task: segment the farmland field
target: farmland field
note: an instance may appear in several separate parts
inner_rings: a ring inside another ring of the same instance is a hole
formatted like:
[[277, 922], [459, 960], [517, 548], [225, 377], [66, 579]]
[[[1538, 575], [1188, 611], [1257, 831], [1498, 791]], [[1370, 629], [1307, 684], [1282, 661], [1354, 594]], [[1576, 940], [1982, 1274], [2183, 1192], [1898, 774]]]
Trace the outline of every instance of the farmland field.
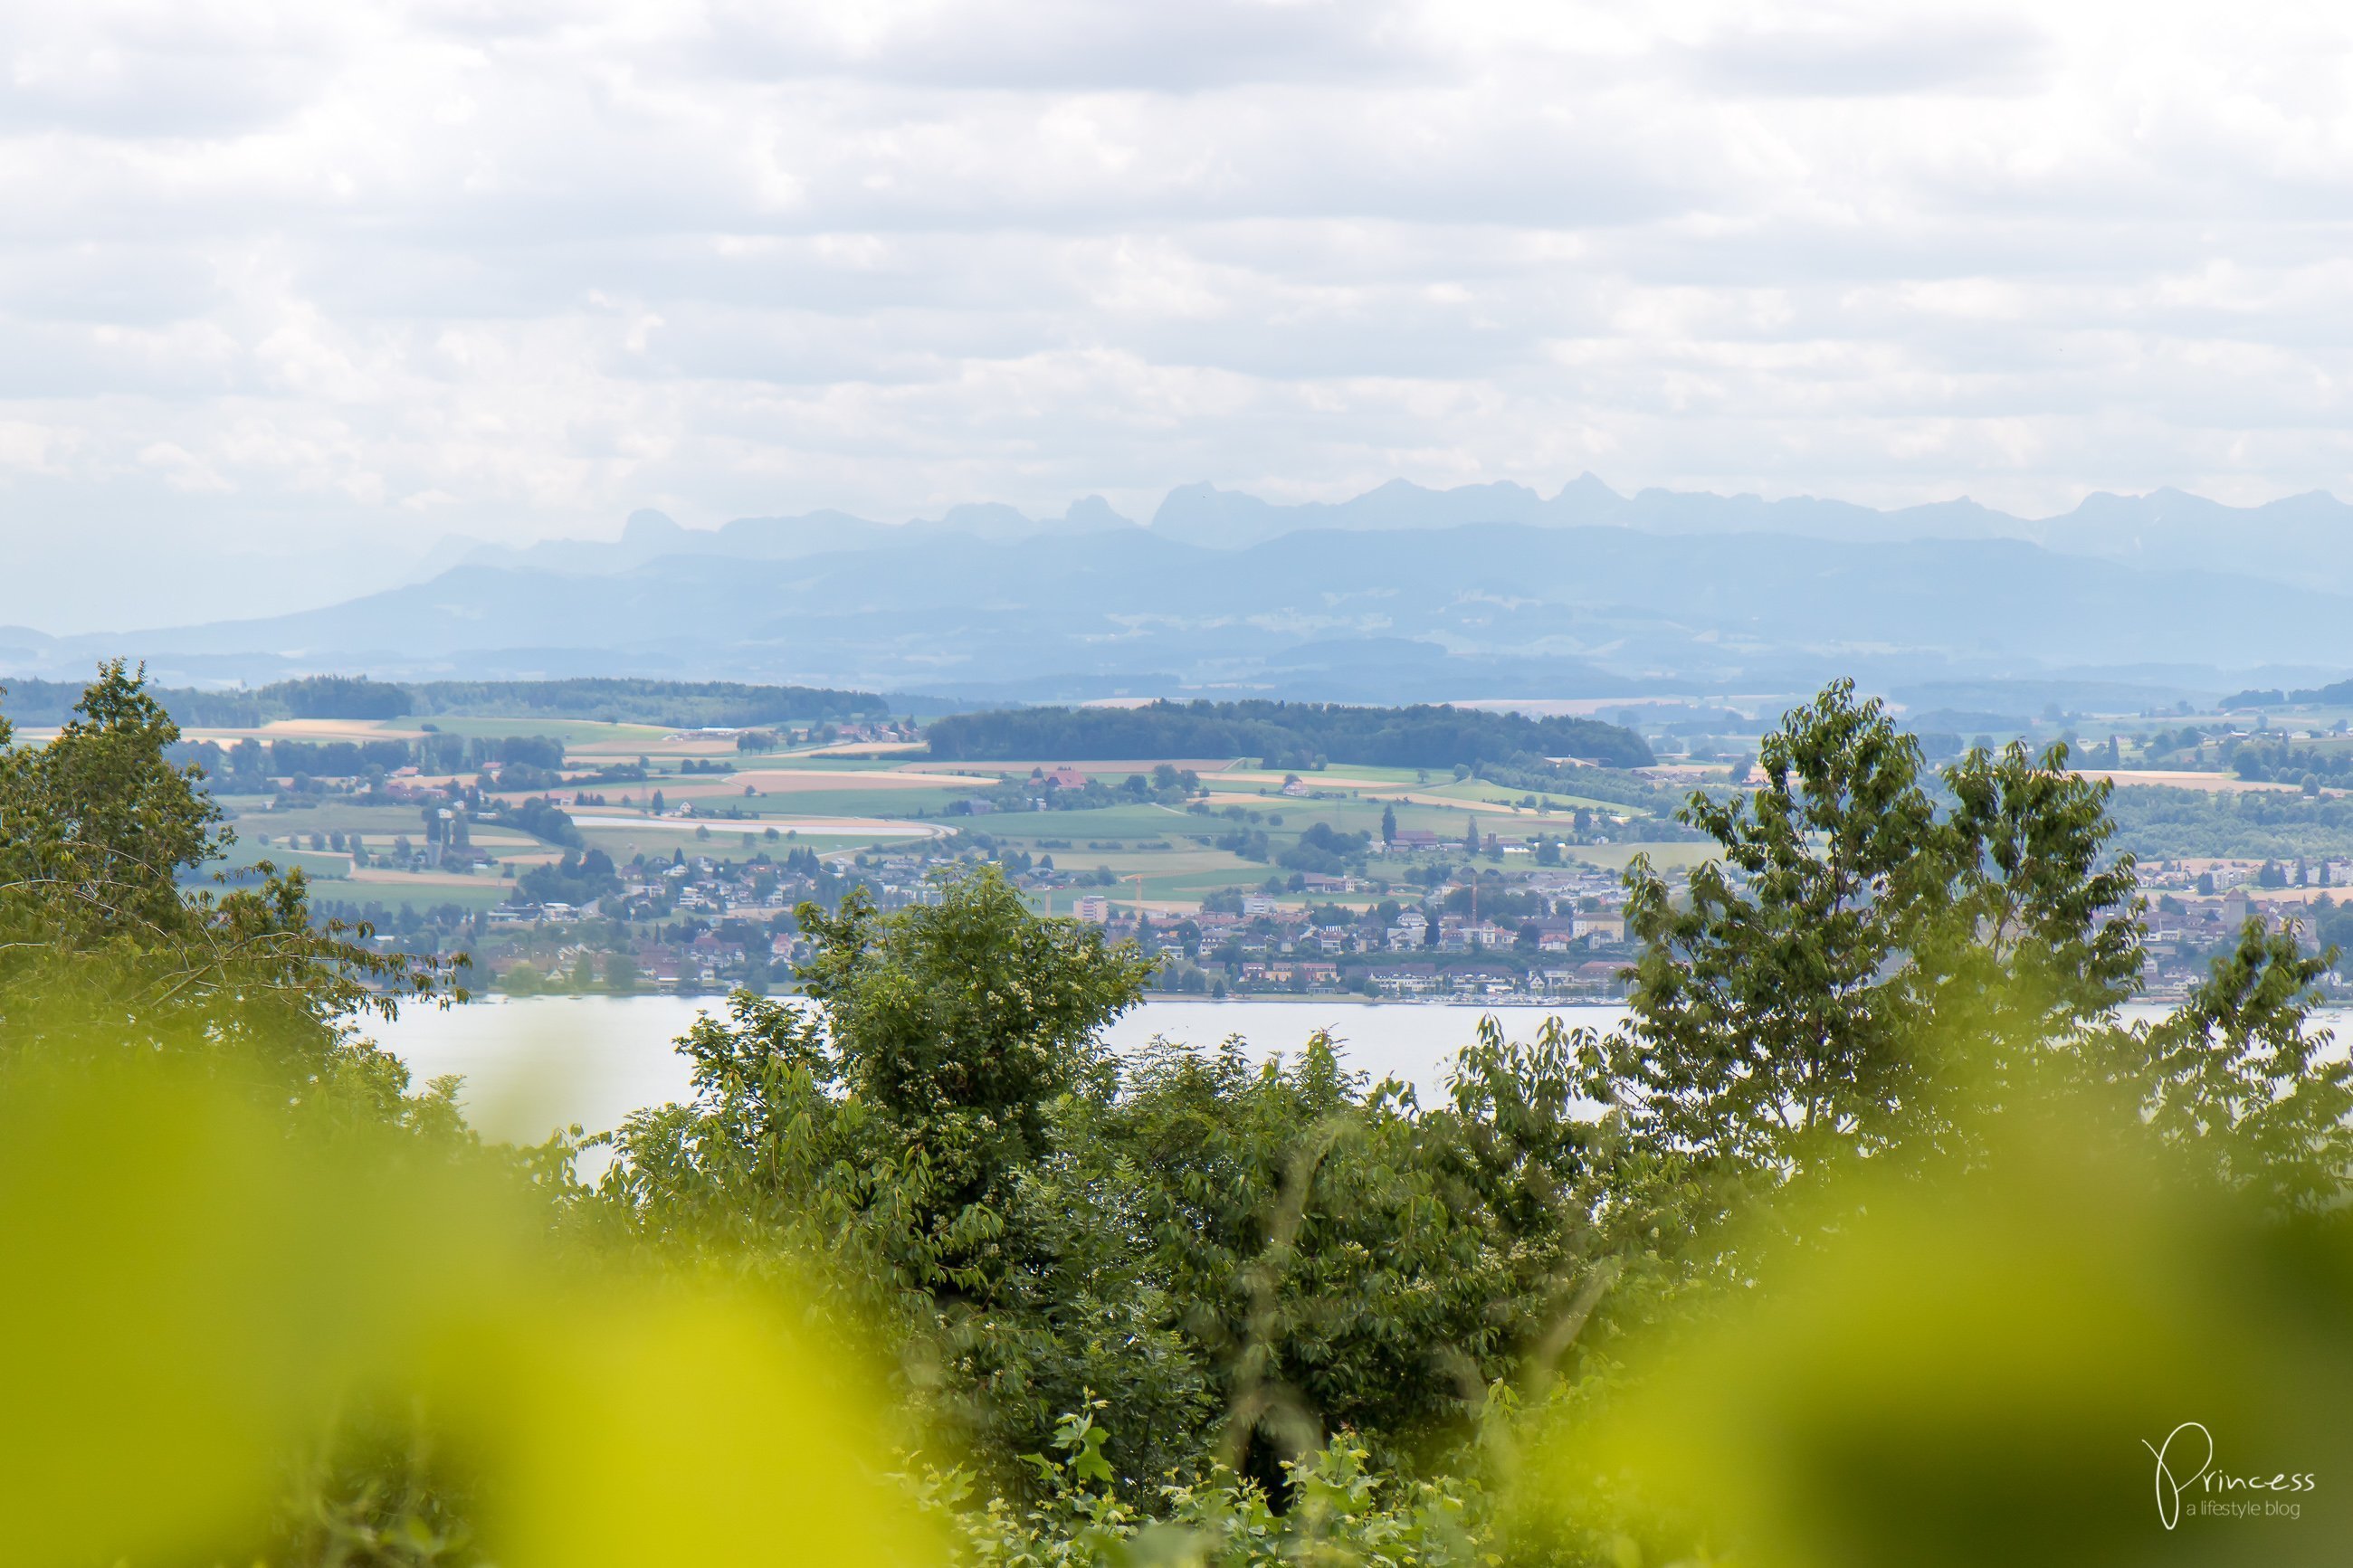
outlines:
[[468, 737], [539, 736], [561, 740], [568, 746], [616, 752], [663, 741], [670, 732], [659, 727], [634, 724], [613, 724], [561, 718], [521, 716], [478, 717], [443, 714], [426, 720], [403, 720], [391, 722], [412, 727], [428, 723], [438, 732]]
[[[1161, 913], [1193, 909], [1212, 894], [1266, 891], [1287, 902], [1366, 901], [1420, 865], [1460, 861], [1474, 831], [1487, 863], [1525, 871], [1537, 838], [1554, 843], [1564, 864], [1615, 872], [1643, 847], [1662, 866], [1683, 866], [1697, 857], [1693, 846], [1645, 840], [1644, 824], [1673, 802], [1662, 792], [1651, 810], [1558, 790], [1542, 795], [1439, 771], [1350, 765], [1294, 775], [1229, 758], [1168, 758], [1170, 768], [1200, 780], [1196, 796], [1149, 790], [1157, 761], [946, 763], [895, 742], [742, 750], [733, 733], [573, 720], [439, 713], [429, 720], [280, 721], [258, 731], [190, 730], [190, 742], [418, 741], [431, 731], [471, 742], [483, 773], [417, 776], [404, 804], [387, 803], [388, 786], [332, 781], [313, 794], [243, 792], [218, 797], [240, 839], [232, 860], [295, 864], [342, 898], [483, 908], [507, 898], [521, 875], [562, 858], [564, 846], [516, 826], [525, 801], [552, 799], [580, 846], [603, 851], [617, 865], [670, 863], [681, 855], [739, 862], [806, 852], [841, 865], [871, 853], [1021, 855], [1044, 871], [1030, 878], [1033, 903], [1069, 906], [1082, 886]], [[1316, 826], [1370, 843], [1362, 887], [1303, 889], [1279, 862]], [[436, 806], [415, 801], [419, 789], [465, 787], [480, 803], [469, 826], [472, 869], [428, 863], [423, 851]], [[498, 773], [499, 743], [512, 736], [557, 742], [565, 767], [524, 776]], [[1043, 776], [1093, 780], [1083, 809], [1054, 809]], [[1378, 854], [1385, 813], [1399, 833], [1431, 838], [1414, 853]], [[1484, 842], [1512, 846], [1506, 860]]]

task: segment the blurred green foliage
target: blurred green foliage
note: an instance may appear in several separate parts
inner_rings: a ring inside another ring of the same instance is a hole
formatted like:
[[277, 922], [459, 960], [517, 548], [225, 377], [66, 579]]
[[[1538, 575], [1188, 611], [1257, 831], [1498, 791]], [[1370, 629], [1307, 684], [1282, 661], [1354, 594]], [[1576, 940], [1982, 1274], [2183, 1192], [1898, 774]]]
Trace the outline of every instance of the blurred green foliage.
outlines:
[[[1541, 1543], [1630, 1563], [1919, 1564], [2321, 1563], [2341, 1562], [2353, 1537], [2353, 1442], [2341, 1417], [2353, 1391], [2353, 1233], [2342, 1210], [2284, 1221], [2253, 1191], [2232, 1191], [2179, 1160], [2134, 1117], [2053, 1085], [1981, 1124], [1970, 1153], [1912, 1171], [1862, 1165], [1828, 1175], [1786, 1204], [1775, 1233], [1751, 1247], [1752, 1277], [1627, 1349], [1627, 1384], [1585, 1421], [1552, 1415], [1536, 1447], [1541, 1480], [1523, 1495], [1517, 1539], [1535, 1556]], [[2263, 1489], [2210, 1490], [2186, 1461], [2176, 1527], [2166, 1527], [2154, 1451], [2188, 1421], [2212, 1437], [2214, 1475], [2252, 1479]], [[2200, 1515], [2200, 1502], [2248, 1505], [2253, 1517]]]
[[788, 1533], [797, 1560], [881, 1563], [936, 1560], [930, 1535], [889, 1484], [865, 1387], [807, 1349], [785, 1303], [744, 1291], [604, 1272], [554, 1247], [526, 1164], [402, 1128], [305, 1123], [259, 1081], [233, 1084], [166, 1057], [18, 1071], [0, 1106], [0, 1264], [14, 1285], [0, 1301], [0, 1370], [11, 1416], [0, 1432], [0, 1505], [9, 1521], [9, 1561], [626, 1563], [765, 1560]]

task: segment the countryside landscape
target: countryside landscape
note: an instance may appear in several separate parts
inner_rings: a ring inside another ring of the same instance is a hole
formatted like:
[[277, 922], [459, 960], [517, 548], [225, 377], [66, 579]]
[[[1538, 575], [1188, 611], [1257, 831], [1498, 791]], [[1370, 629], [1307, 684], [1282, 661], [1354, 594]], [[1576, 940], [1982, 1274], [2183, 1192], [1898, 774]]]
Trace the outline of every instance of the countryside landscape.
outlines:
[[207, 0], [0, 8], [0, 1568], [2335, 1568], [2353, 1559], [2353, 18], [2309, 3], [1708, 0], [1671, 7], [1478, 0]]
[[[365, 678], [312, 678], [272, 688], [158, 694], [187, 716], [174, 758], [201, 770], [237, 840], [218, 869], [300, 868], [321, 919], [368, 923], [381, 944], [468, 958], [478, 986], [512, 994], [787, 991], [805, 949], [793, 911], [806, 900], [831, 910], [854, 887], [885, 910], [934, 898], [938, 875], [984, 861], [999, 867], [1036, 912], [1090, 921], [1155, 960], [1154, 988], [1186, 995], [1343, 995], [1386, 1001], [1620, 1000], [1628, 971], [1624, 872], [1638, 855], [1676, 884], [1713, 847], [1677, 815], [1694, 791], [1730, 796], [1755, 785], [1757, 740], [1780, 717], [1768, 702], [1534, 703], [1612, 716], [1531, 720], [1507, 703], [1377, 710], [1260, 701], [1000, 710], [850, 691], [631, 679], [402, 686]], [[2070, 771], [2116, 786], [2108, 805], [2149, 898], [2147, 994], [2178, 996], [2253, 917], [2321, 952], [2353, 935], [2353, 681], [2332, 689], [2242, 690], [2200, 710], [2011, 716], [1934, 710], [1909, 719], [1927, 756], [1950, 759], [1968, 746], [2067, 747]], [[0, 701], [0, 712], [60, 715], [79, 691], [35, 680]], [[1388, 731], [1327, 755], [1329, 717], [1345, 713]], [[1204, 736], [1256, 742], [1254, 756], [1166, 743]]]

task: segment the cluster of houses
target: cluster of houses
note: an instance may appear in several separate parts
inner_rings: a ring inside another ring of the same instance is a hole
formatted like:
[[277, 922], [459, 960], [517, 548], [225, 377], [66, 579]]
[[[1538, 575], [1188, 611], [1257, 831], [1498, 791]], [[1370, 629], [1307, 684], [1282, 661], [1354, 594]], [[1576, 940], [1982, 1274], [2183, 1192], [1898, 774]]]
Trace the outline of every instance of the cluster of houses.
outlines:
[[1164, 957], [1163, 983], [1215, 994], [1351, 993], [1406, 1000], [1511, 994], [1602, 998], [1619, 994], [1631, 957], [1616, 879], [1587, 867], [1516, 877], [1485, 891], [1490, 902], [1512, 906], [1507, 916], [1482, 915], [1459, 887], [1441, 889], [1426, 901], [1385, 896], [1367, 909], [1341, 904], [1303, 905], [1263, 893], [1243, 894], [1233, 908], [1190, 910], [1140, 909], [1099, 893], [1082, 896], [1071, 912]]
[[[1366, 908], [1335, 902], [1311, 904], [1259, 891], [1209, 900], [1214, 908], [1144, 907], [1104, 891], [1046, 892], [1041, 903], [1135, 942], [1163, 962], [1159, 983], [1172, 988], [1223, 994], [1327, 992], [1429, 999], [1515, 993], [1559, 996], [1613, 994], [1627, 959], [1623, 914], [1603, 900], [1617, 889], [1606, 874], [1578, 868], [1513, 879], [1504, 899], [1519, 911], [1506, 918], [1392, 897]], [[703, 990], [786, 983], [792, 964], [807, 956], [790, 911], [804, 899], [830, 903], [855, 883], [885, 910], [934, 897], [927, 878], [945, 861], [928, 846], [822, 862], [808, 855], [738, 861], [704, 856], [635, 861], [619, 868], [615, 886], [594, 899], [503, 903], [479, 922], [480, 960], [500, 973], [522, 962], [540, 981], [625, 975], [631, 988]]]
[[[1430, 1000], [1506, 995], [1606, 998], [1620, 994], [1632, 957], [1616, 876], [1586, 864], [1527, 865], [1483, 877], [1472, 897], [1458, 883], [1429, 889], [1347, 877], [1293, 872], [1285, 893], [1257, 889], [1216, 895], [1204, 907], [1178, 908], [1024, 856], [1015, 878], [1049, 911], [1092, 922], [1161, 958], [1160, 984], [1213, 994], [1338, 994]], [[626, 970], [638, 986], [708, 990], [786, 980], [800, 951], [790, 910], [805, 898], [828, 902], [854, 881], [885, 910], [934, 897], [927, 879], [960, 853], [937, 841], [820, 862], [803, 851], [779, 863], [760, 853], [746, 862], [686, 856], [623, 867], [617, 887], [594, 899], [501, 906], [480, 923], [494, 967], [501, 953], [527, 956], [538, 971], [577, 967], [583, 954], [628, 943]], [[2320, 944], [2321, 900], [2353, 891], [2353, 862], [2289, 863], [2213, 859], [2143, 865], [2149, 994], [2161, 998], [2189, 985], [2251, 917], [2301, 932], [2308, 947]], [[421, 833], [417, 854], [468, 855], [462, 813], [443, 806], [432, 815], [450, 819], [440, 833]], [[1436, 837], [1399, 832], [1398, 848], [1419, 847], [1408, 840]], [[573, 931], [589, 921], [609, 922], [595, 931]]]
[[1621, 958], [1528, 965], [1524, 968], [1496, 963], [1441, 964], [1431, 961], [1371, 964], [1356, 971], [1328, 961], [1296, 959], [1247, 961], [1230, 967], [1226, 982], [1229, 994], [1336, 994], [1351, 990], [1397, 999], [1526, 996], [1605, 1001], [1622, 995], [1628, 960]]
[[2317, 951], [2333, 941], [2344, 944], [2341, 927], [2335, 932], [2322, 930], [2324, 917], [2338, 904], [2334, 890], [2346, 889], [2346, 865], [2337, 863], [2329, 887], [2261, 889], [2250, 875], [2232, 878], [2215, 893], [2167, 891], [2161, 884], [2149, 889], [2149, 906], [2144, 917], [2145, 994], [2154, 1000], [2176, 999], [2207, 972], [2211, 955], [2237, 940], [2251, 920], [2295, 936], [2304, 949]]

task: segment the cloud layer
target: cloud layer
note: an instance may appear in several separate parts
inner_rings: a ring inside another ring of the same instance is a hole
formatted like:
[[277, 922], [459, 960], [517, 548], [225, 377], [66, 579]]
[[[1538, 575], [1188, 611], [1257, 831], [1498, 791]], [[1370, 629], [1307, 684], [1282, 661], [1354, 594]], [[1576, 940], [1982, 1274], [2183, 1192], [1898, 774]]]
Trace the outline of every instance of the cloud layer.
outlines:
[[2059, 510], [2088, 489], [2178, 485], [2238, 501], [2348, 483], [2353, 293], [2353, 26], [2314, 5], [1637, 6], [1024, 0], [780, 6], [742, 1], [94, 4], [1, 19], [0, 471], [0, 616], [55, 630], [206, 616], [231, 588], [314, 602], [406, 572], [439, 534], [609, 533], [641, 504], [697, 522], [826, 506], [896, 518], [982, 499], [1053, 512], [1088, 491], [1145, 512], [1170, 485], [1204, 478], [1286, 499], [1345, 496], [1383, 480], [1558, 482], [1588, 468], [1620, 484], [1835, 494], [1878, 504], [1969, 495], [2022, 510]]

